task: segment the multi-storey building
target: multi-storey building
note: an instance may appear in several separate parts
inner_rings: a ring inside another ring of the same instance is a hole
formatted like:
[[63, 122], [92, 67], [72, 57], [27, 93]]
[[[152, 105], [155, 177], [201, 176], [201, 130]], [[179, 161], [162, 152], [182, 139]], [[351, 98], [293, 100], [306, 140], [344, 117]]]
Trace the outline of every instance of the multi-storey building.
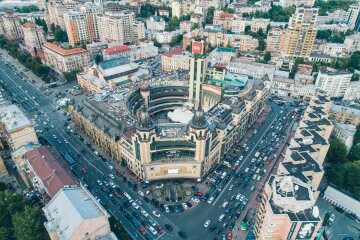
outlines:
[[232, 24], [235, 14], [230, 13], [226, 13], [221, 10], [216, 10], [214, 14], [213, 24], [216, 25], [220, 25], [223, 29], [230, 30], [232, 29]]
[[254, 32], [258, 32], [260, 28], [264, 32], [266, 32], [267, 28], [270, 23], [270, 19], [258, 18], [253, 18], [251, 21], [251, 31]]
[[110, 216], [107, 212], [87, 189], [83, 187], [69, 187], [65, 188], [62, 188], [43, 209], [47, 221], [44, 223], [46, 230], [47, 230], [51, 240], [59, 240], [66, 239], [70, 240], [97, 239], [117, 240], [116, 235], [111, 231], [108, 219]]
[[360, 23], [359, 15], [360, 9], [360, 4], [357, 2], [356, 2], [351, 5], [350, 5], [345, 17], [345, 21], [349, 24], [351, 29], [355, 29], [353, 30], [359, 31]]
[[123, 45], [118, 45], [120, 46], [116, 46], [105, 49], [102, 51], [103, 59], [104, 60], [110, 60], [120, 58], [129, 58], [131, 52], [129, 46]]
[[99, 34], [96, 16], [102, 13], [102, 8], [95, 4], [89, 2], [76, 11], [70, 11], [64, 14], [64, 19], [66, 30], [70, 44], [77, 45], [94, 42], [94, 41], [99, 39]]
[[286, 32], [284, 29], [274, 27], [276, 28], [271, 28], [268, 32], [266, 42], [266, 51], [271, 52], [280, 52], [283, 47], [284, 43], [285, 33]]
[[[256, 81], [236, 94], [230, 94], [221, 87], [206, 81], [207, 45], [205, 38], [195, 38], [192, 42], [192, 53], [190, 57], [190, 75], [188, 80], [154, 81], [149, 82], [139, 88], [134, 88], [119, 104], [119, 109], [123, 109], [119, 115], [113, 111], [110, 115], [107, 113], [109, 106], [100, 102], [86, 100], [80, 106], [71, 106], [71, 116], [76, 126], [83, 130], [102, 149], [117, 161], [126, 163], [129, 169], [141, 178], [150, 181], [163, 179], [188, 178], [196, 180], [201, 178], [212, 168], [218, 164], [222, 156], [228, 152], [244, 135], [246, 131], [256, 120], [263, 110], [268, 91], [269, 82], [265, 80]], [[155, 124], [152, 120], [157, 114], [167, 112], [171, 120]], [[184, 111], [191, 113], [189, 118], [184, 119]], [[202, 107], [212, 110], [205, 112]], [[119, 121], [113, 120], [113, 116], [120, 119]], [[94, 112], [98, 113], [94, 117]]]
[[26, 22], [22, 27], [23, 29], [25, 46], [28, 52], [34, 53], [34, 51], [41, 50], [42, 48], [43, 43], [46, 41], [42, 27], [38, 26], [35, 24], [31, 22]]
[[227, 69], [230, 72], [250, 76], [256, 79], [260, 79], [264, 77], [264, 76], [268, 76], [271, 80], [273, 77], [275, 70], [275, 66], [273, 65], [268, 64], [258, 63], [244, 59], [239, 59], [234, 61], [233, 61], [228, 64]]
[[232, 22], [232, 26], [231, 31], [236, 34], [241, 34], [245, 32], [245, 28], [247, 23], [247, 21], [241, 17], [237, 15], [236, 14]]
[[183, 30], [185, 32], [191, 32], [193, 25], [194, 24], [190, 21], [181, 21], [180, 24], [180, 30]]
[[172, 17], [177, 17], [179, 20], [182, 15], [182, 6], [180, 2], [178, 1], [173, 1], [171, 6], [172, 8]]
[[130, 11], [122, 11], [120, 12], [106, 12], [103, 14], [97, 16], [98, 27], [99, 31], [100, 40], [102, 41], [115, 42], [119, 42], [120, 44], [131, 43], [137, 42], [140, 39], [144, 38], [144, 23], [139, 23], [135, 21], [135, 16], [134, 12]]
[[346, 70], [337, 70], [328, 68], [327, 70], [320, 70], [317, 77], [315, 84], [317, 89], [323, 91], [332, 97], [342, 97], [345, 95], [346, 91], [348, 88], [353, 74], [349, 72]]
[[356, 51], [360, 51], [360, 34], [358, 33], [348, 36], [346, 36], [344, 43], [346, 47], [348, 53], [352, 53]]
[[348, 152], [350, 150], [353, 145], [353, 141], [356, 130], [356, 126], [352, 124], [339, 123], [335, 123], [335, 125], [332, 134], [333, 136], [343, 142], [347, 148]]
[[23, 42], [24, 39], [24, 35], [23, 31], [19, 18], [12, 14], [7, 14], [1, 17], [2, 21], [2, 25], [4, 33], [5, 38], [12, 41], [19, 42]]
[[351, 124], [356, 125], [360, 124], [360, 110], [355, 108], [347, 107], [339, 105], [333, 105], [330, 110], [330, 112], [329, 119], [333, 121], [333, 122], [337, 122]]
[[165, 29], [166, 24], [162, 17], [158, 16], [153, 16], [146, 20], [146, 28], [150, 30], [157, 31], [164, 31]]
[[307, 8], [299, 7], [290, 19], [288, 28], [286, 32], [285, 40], [284, 45], [282, 51], [285, 55], [297, 57], [306, 57], [310, 56], [316, 36], [317, 32], [315, 25], [318, 14], [318, 8]]
[[5, 138], [7, 142], [9, 147], [13, 150], [15, 150], [25, 145], [32, 143], [38, 143], [38, 139], [34, 128], [30, 121], [19, 108], [15, 105], [5, 105], [0, 108], [0, 129]]
[[291, 95], [294, 89], [294, 79], [290, 79], [286, 77], [278, 76], [274, 76], [271, 82], [271, 86], [270, 91], [271, 93], [278, 96], [287, 97]]
[[360, 82], [358, 81], [353, 81], [352, 83], [351, 81], [346, 91], [344, 96], [344, 100], [354, 101], [360, 99]]
[[316, 0], [279, 0], [279, 5], [283, 7], [283, 8], [292, 6], [301, 7], [312, 7], [314, 5], [315, 1]]
[[64, 14], [68, 12], [70, 10], [72, 10], [76, 8], [76, 4], [73, 3], [75, 2], [64, 2], [60, 0], [51, 0], [46, 2], [46, 7], [47, 11], [45, 13], [45, 19], [48, 25], [54, 24], [55, 26], [59, 26], [60, 28], [65, 29], [65, 27]]
[[312, 189], [308, 184], [293, 176], [289, 175], [276, 175], [270, 177], [268, 181], [265, 185], [257, 215], [255, 219], [255, 226], [254, 230], [256, 239], [262, 240], [291, 239], [314, 239], [320, 227], [322, 222], [319, 216], [319, 209], [315, 204], [317, 197], [317, 193], [314, 193]]
[[257, 51], [259, 46], [259, 44], [258, 39], [251, 37], [253, 36], [245, 35], [241, 35], [238, 37], [239, 47], [239, 51]]
[[85, 67], [91, 64], [89, 52], [86, 49], [80, 48], [65, 49], [55, 44], [46, 42], [43, 46], [45, 57], [48, 64], [53, 67], [60, 72], [69, 72], [75, 70], [83, 70], [84, 66]]
[[190, 56], [183, 50], [179, 48], [175, 48], [164, 54], [161, 57], [161, 69], [164, 71], [188, 70], [190, 69]]

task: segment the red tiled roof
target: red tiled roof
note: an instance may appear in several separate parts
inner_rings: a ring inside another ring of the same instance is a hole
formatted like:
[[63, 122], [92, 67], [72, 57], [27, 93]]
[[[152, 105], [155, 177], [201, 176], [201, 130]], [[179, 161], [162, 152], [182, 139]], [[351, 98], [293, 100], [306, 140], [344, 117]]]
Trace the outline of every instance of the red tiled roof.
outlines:
[[67, 185], [76, 185], [75, 181], [59, 163], [54, 156], [45, 145], [40, 147], [32, 150], [25, 153], [24, 157], [29, 163], [34, 171], [29, 175], [35, 176], [35, 175], [39, 177], [44, 185], [48, 194], [51, 198], [62, 188]]
[[117, 53], [131, 50], [128, 46], [124, 45], [119, 45], [121, 46], [117, 46], [110, 48], [106, 49], [105, 52], [106, 54], [110, 55], [115, 54]]
[[37, 50], [37, 55], [40, 57], [42, 61], [46, 62], [47, 61], [44, 53], [42, 50]]
[[43, 48], [44, 47], [53, 51], [63, 56], [76, 54], [88, 52], [86, 51], [88, 50], [81, 48], [65, 49], [58, 46], [58, 45], [51, 43], [47, 42], [43, 44]]
[[224, 64], [225, 65], [221, 64], [216, 64], [212, 66], [215, 68], [222, 69], [226, 69], [226, 65]]
[[172, 57], [174, 55], [179, 55], [183, 53], [185, 51], [180, 48], [175, 48], [173, 49], [168, 52], [163, 54], [164, 56], [168, 57]]
[[226, 18], [233, 18], [234, 14], [226, 13], [222, 13], [220, 14], [220, 18], [223, 18], [221, 19]]

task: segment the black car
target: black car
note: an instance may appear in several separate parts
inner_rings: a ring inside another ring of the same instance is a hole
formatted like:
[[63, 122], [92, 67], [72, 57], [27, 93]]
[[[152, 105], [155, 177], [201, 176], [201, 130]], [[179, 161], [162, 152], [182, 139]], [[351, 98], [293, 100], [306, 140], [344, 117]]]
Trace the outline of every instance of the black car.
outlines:
[[169, 231], [171, 231], [169, 232], [173, 231], [173, 227], [171, 225], [167, 224], [165, 224], [165, 228]]
[[184, 232], [180, 231], [179, 230], [178, 234], [182, 239], [186, 239], [187, 237], [187, 236]]

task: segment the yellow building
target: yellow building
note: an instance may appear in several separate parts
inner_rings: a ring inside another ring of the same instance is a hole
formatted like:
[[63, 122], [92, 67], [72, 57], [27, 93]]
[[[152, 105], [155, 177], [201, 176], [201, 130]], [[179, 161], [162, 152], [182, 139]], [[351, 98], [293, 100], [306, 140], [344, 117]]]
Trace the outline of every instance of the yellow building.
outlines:
[[46, 42], [44, 34], [42, 27], [38, 26], [35, 24], [31, 22], [26, 22], [22, 27], [23, 29], [25, 46], [27, 50], [28, 51], [32, 53], [36, 50], [41, 50], [42, 48], [42, 44]]
[[286, 32], [285, 40], [284, 45], [282, 51], [285, 55], [297, 57], [306, 57], [310, 56], [316, 36], [317, 32], [315, 24], [318, 14], [318, 8], [307, 8], [299, 7], [290, 19], [288, 28]]

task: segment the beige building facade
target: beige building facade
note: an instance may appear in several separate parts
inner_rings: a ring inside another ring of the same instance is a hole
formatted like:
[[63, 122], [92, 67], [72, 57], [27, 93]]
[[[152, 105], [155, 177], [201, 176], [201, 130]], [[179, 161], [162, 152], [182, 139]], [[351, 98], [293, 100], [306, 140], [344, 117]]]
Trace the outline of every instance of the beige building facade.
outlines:
[[24, 39], [24, 35], [22, 27], [20, 21], [20, 19], [16, 16], [12, 14], [7, 14], [3, 16], [2, 17], [2, 26], [4, 31], [4, 35], [6, 39], [20, 43], [21, 41], [22, 43]]
[[285, 30], [280, 28], [271, 28], [268, 33], [267, 35], [266, 44], [266, 51], [271, 52], [281, 52], [279, 51], [283, 48], [285, 35]]
[[75, 70], [83, 70], [83, 68], [90, 65], [90, 57], [89, 52], [85, 49], [80, 48], [64, 49], [59, 46], [52, 43], [47, 42], [43, 46], [44, 53], [47, 61], [47, 64], [53, 67], [60, 72], [69, 72]]
[[46, 42], [43, 30], [41, 27], [31, 22], [27, 22], [21, 27], [23, 27], [24, 39], [25, 46], [27, 50], [28, 51], [32, 53], [36, 50], [40, 50], [42, 49], [42, 45]]

